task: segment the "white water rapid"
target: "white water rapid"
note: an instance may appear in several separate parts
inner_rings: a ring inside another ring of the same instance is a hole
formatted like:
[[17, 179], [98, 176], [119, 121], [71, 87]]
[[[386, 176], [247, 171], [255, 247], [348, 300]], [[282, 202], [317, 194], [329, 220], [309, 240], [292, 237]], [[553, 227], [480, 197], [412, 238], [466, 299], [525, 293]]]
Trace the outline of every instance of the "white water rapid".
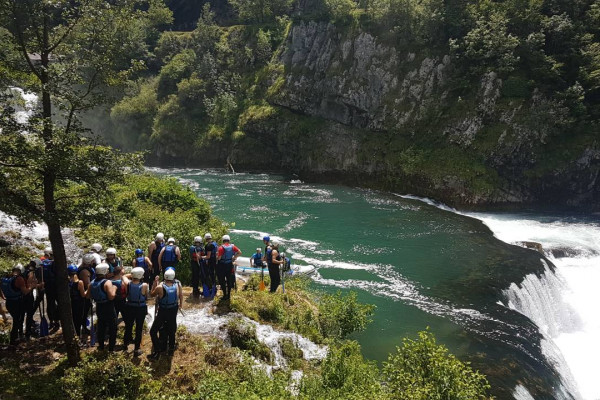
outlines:
[[496, 237], [508, 243], [531, 241], [541, 243], [547, 256], [557, 268], [554, 274], [549, 268], [539, 277], [532, 274], [526, 277], [520, 286], [513, 284], [505, 291], [508, 306], [527, 316], [537, 324], [546, 339], [541, 345], [547, 358], [556, 365], [565, 385], [577, 399], [600, 400], [600, 385], [598, 381], [597, 361], [600, 357], [600, 292], [598, 288], [600, 281], [600, 224], [592, 222], [571, 222], [565, 219], [527, 218], [511, 215], [498, 215], [475, 213], [469, 215], [483, 221], [494, 233]]

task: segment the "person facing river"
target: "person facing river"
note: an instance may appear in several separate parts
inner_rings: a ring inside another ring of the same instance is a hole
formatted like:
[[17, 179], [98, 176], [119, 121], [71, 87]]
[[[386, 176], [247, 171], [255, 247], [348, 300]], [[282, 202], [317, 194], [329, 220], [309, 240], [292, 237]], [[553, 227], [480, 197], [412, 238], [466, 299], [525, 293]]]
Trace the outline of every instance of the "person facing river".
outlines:
[[213, 298], [216, 294], [216, 273], [217, 257], [218, 245], [212, 238], [211, 233], [205, 233], [204, 238], [205, 243], [203, 260], [206, 262], [202, 265], [205, 268], [206, 286], [203, 285], [204, 296], [207, 298]]
[[199, 285], [206, 285], [205, 269], [202, 265], [206, 262], [203, 257], [204, 255], [204, 247], [202, 244], [203, 241], [201, 236], [195, 236], [193, 245], [191, 245], [189, 250], [190, 254], [190, 266], [192, 274], [191, 281], [192, 288], [194, 297], [199, 297], [200, 295]]
[[[125, 314], [125, 323], [124, 346], [126, 350], [129, 344], [133, 341], [134, 345], [134, 356], [139, 356], [143, 353], [140, 348], [142, 339], [144, 319], [147, 313], [147, 299], [149, 295], [149, 284], [141, 282], [146, 271], [141, 267], [134, 267], [131, 272], [131, 278], [133, 279], [126, 284], [126, 293], [127, 291], [126, 304], [127, 310]], [[135, 323], [135, 339], [132, 338], [133, 327]]]
[[162, 250], [165, 245], [164, 240], [164, 233], [158, 233], [153, 241], [149, 244], [148, 249], [148, 254], [150, 258], [152, 269], [148, 282], [153, 282], [156, 276], [160, 274], [159, 257]]
[[160, 272], [165, 271], [169, 267], [175, 268], [181, 259], [181, 253], [179, 247], [175, 243], [175, 239], [171, 237], [167, 240], [167, 245], [162, 248], [158, 257], [159, 269]]
[[[152, 288], [151, 295], [157, 297], [158, 301], [158, 313], [152, 325], [150, 331], [154, 352], [147, 357], [151, 360], [158, 360], [162, 352], [168, 351], [169, 356], [174, 354], [176, 343], [176, 334], [177, 326], [176, 319], [178, 310], [183, 304], [183, 296], [181, 287], [175, 280], [175, 271], [172, 267], [164, 272], [164, 282], [159, 285], [159, 276], [156, 277]], [[161, 332], [159, 338], [159, 331]]]
[[235, 270], [234, 263], [237, 257], [243, 253], [235, 245], [230, 243], [230, 239], [229, 235], [224, 235], [222, 239], [223, 244], [219, 248], [217, 254], [217, 274], [223, 295], [223, 300], [229, 300], [231, 291], [235, 284]]
[[108, 329], [109, 343], [108, 351], [114, 351], [116, 343], [117, 332], [116, 315], [114, 304], [114, 299], [116, 295], [116, 288], [106, 276], [109, 270], [109, 264], [102, 263], [95, 268], [96, 277], [89, 286], [86, 292], [86, 299], [93, 299], [96, 304], [96, 311], [98, 319], [98, 330], [97, 334], [99, 350], [104, 350], [105, 343], [105, 337]]
[[132, 268], [141, 267], [144, 271], [144, 276], [143, 278], [146, 283], [151, 283], [151, 279], [153, 264], [147, 256], [144, 256], [144, 252], [141, 248], [135, 249], [135, 257], [132, 262]]

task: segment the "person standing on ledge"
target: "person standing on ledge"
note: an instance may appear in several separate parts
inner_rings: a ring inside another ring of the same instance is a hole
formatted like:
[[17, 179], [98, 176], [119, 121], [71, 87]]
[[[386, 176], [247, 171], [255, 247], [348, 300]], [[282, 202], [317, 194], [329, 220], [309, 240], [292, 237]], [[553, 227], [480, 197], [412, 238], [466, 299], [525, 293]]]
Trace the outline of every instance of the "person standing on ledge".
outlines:
[[204, 251], [204, 247], [202, 244], [203, 241], [201, 236], [195, 236], [193, 245], [189, 248], [190, 254], [190, 266], [192, 274], [191, 282], [193, 291], [193, 296], [197, 298], [200, 296], [199, 285], [206, 285], [206, 279], [204, 275], [204, 269], [203, 265], [206, 261], [203, 259]]
[[163, 247], [159, 255], [158, 259], [159, 267], [159, 271], [161, 272], [166, 270], [166, 268], [171, 267], [175, 268], [181, 259], [181, 255], [179, 247], [175, 243], [175, 239], [171, 237], [167, 241], [167, 245]]
[[[159, 276], [156, 277], [152, 288], [151, 295], [157, 297], [159, 305], [157, 317], [155, 319], [150, 330], [150, 334], [154, 350], [154, 352], [147, 357], [151, 360], [158, 360], [162, 351], [164, 351], [168, 342], [168, 353], [171, 357], [174, 353], [176, 344], [175, 340], [177, 327], [176, 319], [178, 310], [182, 305], [183, 298], [180, 285], [175, 282], [175, 270], [170, 268], [164, 272], [164, 282], [159, 285]], [[165, 330], [160, 329], [165, 325]], [[158, 334], [161, 331], [160, 339]], [[161, 337], [166, 334], [166, 338]]]
[[127, 289], [126, 306], [128, 309], [126, 313], [125, 325], [124, 344], [126, 351], [129, 344], [132, 340], [133, 326], [135, 323], [135, 339], [133, 339], [134, 346], [134, 356], [139, 357], [142, 353], [141, 348], [142, 333], [144, 320], [148, 311], [146, 301], [149, 294], [149, 288], [148, 284], [142, 282], [145, 272], [143, 268], [138, 266], [132, 269], [131, 274], [132, 279], [127, 285]]
[[36, 283], [35, 278], [30, 277], [30, 282], [26, 282], [22, 275], [24, 268], [20, 263], [12, 268], [12, 272], [10, 276], [2, 278], [0, 295], [6, 302], [6, 306], [12, 318], [12, 326], [9, 338], [9, 344], [12, 346], [16, 345], [19, 335], [19, 331], [23, 329], [24, 307], [24, 296], [30, 292]]
[[155, 240], [150, 243], [148, 247], [148, 253], [147, 253], [150, 258], [152, 268], [151, 273], [149, 277], [149, 283], [153, 282], [156, 276], [160, 274], [159, 260], [159, 256], [161, 252], [165, 245], [164, 240], [164, 233], [158, 233], [155, 238]]
[[224, 235], [222, 239], [223, 244], [219, 248], [217, 254], [217, 274], [223, 295], [223, 300], [229, 300], [231, 291], [235, 284], [235, 272], [234, 263], [238, 256], [243, 253], [235, 245], [230, 243], [230, 239], [229, 235]]
[[144, 282], [151, 283], [152, 266], [153, 264], [147, 256], [144, 256], [144, 253], [142, 249], [139, 248], [135, 250], [135, 257], [132, 262], [132, 269], [138, 267], [142, 268], [144, 271], [144, 278], [143, 276]]
[[209, 233], [205, 233], [204, 239], [206, 243], [204, 249], [204, 254], [203, 258], [205, 262], [203, 266], [205, 269], [204, 274], [206, 281], [206, 286], [203, 285], [204, 296], [207, 298], [213, 298], [216, 294], [216, 272], [218, 244], [212, 239], [212, 235]]
[[270, 285], [270, 292], [275, 293], [281, 281], [280, 272], [280, 266], [285, 262], [284, 258], [280, 255], [279, 250], [279, 245], [277, 242], [273, 242], [271, 246], [272, 248], [270, 259], [269, 270], [269, 274], [271, 282]]
[[98, 347], [99, 350], [104, 350], [104, 345], [106, 332], [108, 329], [109, 343], [108, 350], [112, 352], [115, 348], [117, 332], [116, 315], [113, 301], [116, 295], [116, 288], [106, 276], [109, 270], [109, 264], [102, 263], [96, 267], [96, 277], [90, 284], [86, 293], [86, 298], [93, 299], [96, 303], [96, 311], [98, 319], [97, 329]]

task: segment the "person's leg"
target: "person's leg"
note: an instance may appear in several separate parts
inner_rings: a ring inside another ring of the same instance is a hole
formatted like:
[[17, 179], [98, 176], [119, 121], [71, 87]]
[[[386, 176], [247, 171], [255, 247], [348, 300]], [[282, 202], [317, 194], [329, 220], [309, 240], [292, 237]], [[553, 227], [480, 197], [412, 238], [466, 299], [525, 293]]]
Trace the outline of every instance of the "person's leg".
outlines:
[[72, 301], [71, 305], [72, 317], [74, 327], [76, 335], [79, 337], [81, 336], [81, 330], [83, 322], [82, 323], [83, 317], [83, 302], [79, 301]]
[[57, 329], [59, 324], [59, 319], [57, 303], [56, 298], [56, 290], [46, 290], [46, 294], [47, 308], [48, 317], [53, 327]]
[[144, 322], [147, 312], [147, 306], [142, 307], [136, 307], [135, 322], [136, 325], [135, 330], [135, 342], [134, 340], [135, 350], [140, 349], [143, 332], [143, 326]]
[[200, 267], [197, 262], [192, 260], [191, 263], [191, 273], [192, 271], [191, 283], [193, 291], [194, 296], [195, 295], [199, 294], [200, 269]]
[[127, 305], [123, 308], [125, 325], [124, 340], [124, 345], [127, 346], [133, 341], [132, 333], [133, 331], [133, 325], [135, 320], [137, 309], [140, 307], [136, 307], [129, 305]]
[[117, 317], [116, 312], [113, 305], [109, 304], [107, 314], [107, 325], [109, 337], [109, 344], [108, 351], [114, 351], [116, 343], [117, 333]]
[[8, 311], [12, 318], [12, 327], [10, 332], [10, 336], [9, 343], [12, 345], [16, 344], [19, 333], [19, 324], [22, 328], [22, 321], [21, 317], [22, 313], [22, 300], [6, 300], [6, 306]]
[[35, 312], [34, 306], [35, 302], [33, 295], [25, 296], [24, 302], [25, 322], [25, 335], [27, 339], [32, 335], [33, 331], [33, 316]]
[[270, 292], [276, 292], [277, 288], [279, 284], [279, 271], [278, 267], [274, 266], [269, 266], [268, 271], [269, 269], [270, 285]]
[[220, 263], [218, 264], [217, 265], [216, 272], [219, 283], [220, 286], [224, 296], [228, 295], [227, 294], [226, 275], [226, 267], [224, 264]]
[[108, 327], [107, 315], [107, 311], [106, 304], [96, 304], [97, 324], [97, 338], [98, 348], [103, 351], [105, 341], [106, 331]]
[[167, 329], [168, 343], [171, 354], [175, 350], [176, 334], [177, 328], [177, 324], [176, 320], [178, 309], [176, 306], [175, 308], [167, 310], [169, 311], [167, 323]]
[[164, 323], [165, 317], [165, 313], [163, 308], [160, 308], [156, 317], [152, 325], [150, 330], [150, 334], [155, 354], [161, 351], [161, 346], [160, 339], [158, 334], [160, 330]]

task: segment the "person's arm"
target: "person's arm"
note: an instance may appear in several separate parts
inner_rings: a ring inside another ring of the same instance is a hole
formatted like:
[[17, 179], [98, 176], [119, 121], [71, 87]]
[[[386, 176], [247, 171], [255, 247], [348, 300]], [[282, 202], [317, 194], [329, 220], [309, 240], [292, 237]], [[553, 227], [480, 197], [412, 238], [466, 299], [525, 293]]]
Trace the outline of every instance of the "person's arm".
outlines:
[[150, 243], [148, 247], [148, 253], [146, 254], [152, 255], [154, 250], [155, 250], [156, 246], [155, 242], [154, 241]]
[[[206, 260], [209, 260], [212, 255], [212, 252], [214, 252], [214, 246], [209, 246], [211, 247], [208, 247], [205, 254], [202, 258]], [[213, 250], [208, 250], [208, 249], [212, 249]]]
[[250, 259], [250, 268], [254, 267], [254, 260], [255, 254], [251, 256]]
[[180, 283], [177, 283], [177, 287], [179, 302], [179, 308], [182, 309], [183, 307], [183, 293], [182, 288]]
[[149, 257], [145, 257], [145, 261], [148, 269], [150, 270], [153, 266], [151, 261], [150, 261]]
[[273, 264], [277, 264], [281, 265], [283, 262], [283, 260], [277, 260], [277, 257], [279, 254], [278, 250], [273, 249], [272, 252], [272, 262]]
[[29, 287], [27, 283], [29, 283], [30, 280], [31, 282], [31, 278], [30, 277], [26, 283], [25, 279], [21, 276], [19, 276], [15, 281], [15, 286], [20, 290], [23, 295], [25, 295], [29, 294], [33, 287]]
[[154, 297], [160, 292], [158, 291], [162, 291], [162, 287], [158, 286], [159, 278], [160, 277], [156, 276], [152, 287], [151, 293], [150, 293], [152, 297]]
[[162, 248], [159, 254], [158, 259], [159, 271], [162, 271], [162, 258], [166, 248], [166, 246]]
[[90, 279], [90, 274], [89, 270], [83, 270], [81, 274], [81, 279], [84, 283], [84, 287], [87, 288], [89, 288], [91, 282]]
[[137, 258], [134, 258], [132, 262], [132, 269], [136, 267], [137, 267]]
[[241, 250], [235, 246], [234, 247], [234, 256], [232, 258], [232, 262], [235, 262], [238, 257], [242, 254]]
[[131, 274], [127, 274], [122, 276], [122, 281], [124, 285], [128, 285], [130, 283], [129, 279], [131, 278]]
[[85, 293], [85, 298], [90, 299], [91, 297], [91, 285], [88, 285], [87, 289]]
[[149, 287], [147, 283], [143, 283], [142, 285], [141, 292], [144, 296], [148, 297], [149, 293]]
[[177, 246], [175, 250], [176, 256], [178, 261], [182, 260], [181, 259], [181, 252], [179, 247]]
[[85, 290], [83, 281], [79, 280], [78, 283], [78, 290], [81, 296], [84, 298], [86, 297], [86, 292]]
[[224, 252], [222, 247], [219, 247], [217, 251], [217, 256], [216, 258], [217, 262], [220, 261], [222, 256]]
[[104, 288], [108, 298], [108, 300], [114, 300], [114, 299], [116, 296], [116, 291], [117, 287], [114, 285], [108, 280], [107, 280], [104, 285]]

